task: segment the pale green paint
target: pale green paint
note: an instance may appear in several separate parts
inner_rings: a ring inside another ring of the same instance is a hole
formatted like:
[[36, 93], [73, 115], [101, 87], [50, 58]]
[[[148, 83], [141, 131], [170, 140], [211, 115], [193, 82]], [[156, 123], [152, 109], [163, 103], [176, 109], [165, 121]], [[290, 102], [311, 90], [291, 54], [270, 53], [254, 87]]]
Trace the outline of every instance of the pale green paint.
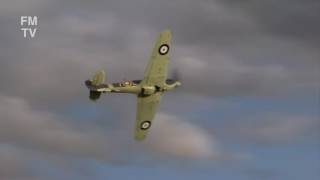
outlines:
[[[88, 88], [92, 91], [100, 92], [123, 93], [131, 93], [137, 95], [137, 102], [136, 123], [135, 127], [134, 136], [136, 140], [142, 140], [146, 138], [147, 133], [150, 128], [145, 129], [141, 128], [142, 123], [147, 121], [151, 123], [151, 125], [160, 102], [161, 96], [163, 92], [171, 90], [182, 84], [177, 81], [169, 85], [165, 83], [167, 78], [168, 66], [169, 59], [168, 55], [171, 48], [171, 32], [167, 30], [160, 33], [158, 37], [155, 45], [152, 52], [151, 57], [147, 66], [145, 70], [144, 77], [140, 84], [130, 85], [125, 86], [117, 87], [111, 84], [103, 84], [105, 75], [104, 71], [100, 71], [96, 73], [90, 82], [92, 83]], [[165, 47], [160, 50], [158, 49], [164, 45], [164, 44], [168, 45], [168, 49]]]

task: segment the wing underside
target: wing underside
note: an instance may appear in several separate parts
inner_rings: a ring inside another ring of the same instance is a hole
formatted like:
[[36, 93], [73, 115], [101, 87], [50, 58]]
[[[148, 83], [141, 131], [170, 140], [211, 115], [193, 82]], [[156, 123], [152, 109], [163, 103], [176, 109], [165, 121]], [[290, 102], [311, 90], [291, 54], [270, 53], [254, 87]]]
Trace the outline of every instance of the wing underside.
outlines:
[[138, 96], [137, 101], [136, 123], [135, 130], [135, 139], [139, 140], [143, 140], [146, 136], [148, 131], [152, 124], [152, 121], [154, 117], [158, 107], [161, 98], [161, 94], [162, 93], [158, 92], [156, 93], [148, 96], [142, 97], [143, 96]]
[[167, 77], [167, 69], [169, 59], [168, 56], [170, 48], [171, 42], [171, 35], [170, 31], [167, 30], [160, 33], [157, 40], [152, 52], [149, 62], [145, 70], [144, 77], [142, 84], [149, 85], [156, 85], [160, 87], [162, 87], [164, 84]]
[[[143, 86], [154, 86], [163, 87], [166, 81], [167, 77], [167, 68], [169, 59], [168, 56], [170, 48], [171, 42], [171, 32], [167, 30], [160, 33], [157, 39], [156, 43], [154, 47], [148, 64], [145, 70], [144, 74], [144, 78], [140, 85]], [[153, 121], [155, 115], [158, 108], [161, 97], [162, 92], [158, 92], [149, 96], [138, 95], [137, 102], [136, 122], [135, 131], [135, 139], [139, 140], [143, 140], [146, 136], [148, 131], [152, 124], [152, 119]]]

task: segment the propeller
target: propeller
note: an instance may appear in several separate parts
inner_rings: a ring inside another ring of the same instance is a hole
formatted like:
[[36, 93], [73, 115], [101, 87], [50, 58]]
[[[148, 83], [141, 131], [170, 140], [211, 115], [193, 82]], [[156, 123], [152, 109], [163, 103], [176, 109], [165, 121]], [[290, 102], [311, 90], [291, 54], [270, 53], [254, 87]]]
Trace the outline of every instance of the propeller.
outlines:
[[179, 74], [181, 74], [177, 68], [175, 68], [172, 72], [172, 79], [174, 80], [181, 81], [181, 75]]
[[173, 70], [171, 74], [172, 80], [176, 83], [178, 83], [175, 85], [180, 86], [181, 86], [181, 75], [179, 74], [181, 74], [179, 70], [176, 68], [174, 69]]

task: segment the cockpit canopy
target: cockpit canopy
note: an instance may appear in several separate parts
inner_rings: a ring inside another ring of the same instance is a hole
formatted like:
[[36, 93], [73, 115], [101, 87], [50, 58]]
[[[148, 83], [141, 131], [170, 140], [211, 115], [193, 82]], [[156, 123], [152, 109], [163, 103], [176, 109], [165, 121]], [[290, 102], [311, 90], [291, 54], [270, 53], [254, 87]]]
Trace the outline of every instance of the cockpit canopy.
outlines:
[[120, 88], [121, 87], [132, 86], [136, 86], [136, 85], [133, 81], [129, 80], [125, 80], [119, 83]]

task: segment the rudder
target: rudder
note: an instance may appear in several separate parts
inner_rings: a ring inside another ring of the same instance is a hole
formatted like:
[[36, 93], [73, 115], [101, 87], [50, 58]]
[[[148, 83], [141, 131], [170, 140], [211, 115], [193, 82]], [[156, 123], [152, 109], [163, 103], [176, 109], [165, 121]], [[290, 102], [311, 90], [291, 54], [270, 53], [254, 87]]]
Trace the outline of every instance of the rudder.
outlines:
[[105, 72], [102, 70], [99, 71], [92, 77], [91, 81], [92, 85], [96, 86], [104, 83], [105, 79]]

